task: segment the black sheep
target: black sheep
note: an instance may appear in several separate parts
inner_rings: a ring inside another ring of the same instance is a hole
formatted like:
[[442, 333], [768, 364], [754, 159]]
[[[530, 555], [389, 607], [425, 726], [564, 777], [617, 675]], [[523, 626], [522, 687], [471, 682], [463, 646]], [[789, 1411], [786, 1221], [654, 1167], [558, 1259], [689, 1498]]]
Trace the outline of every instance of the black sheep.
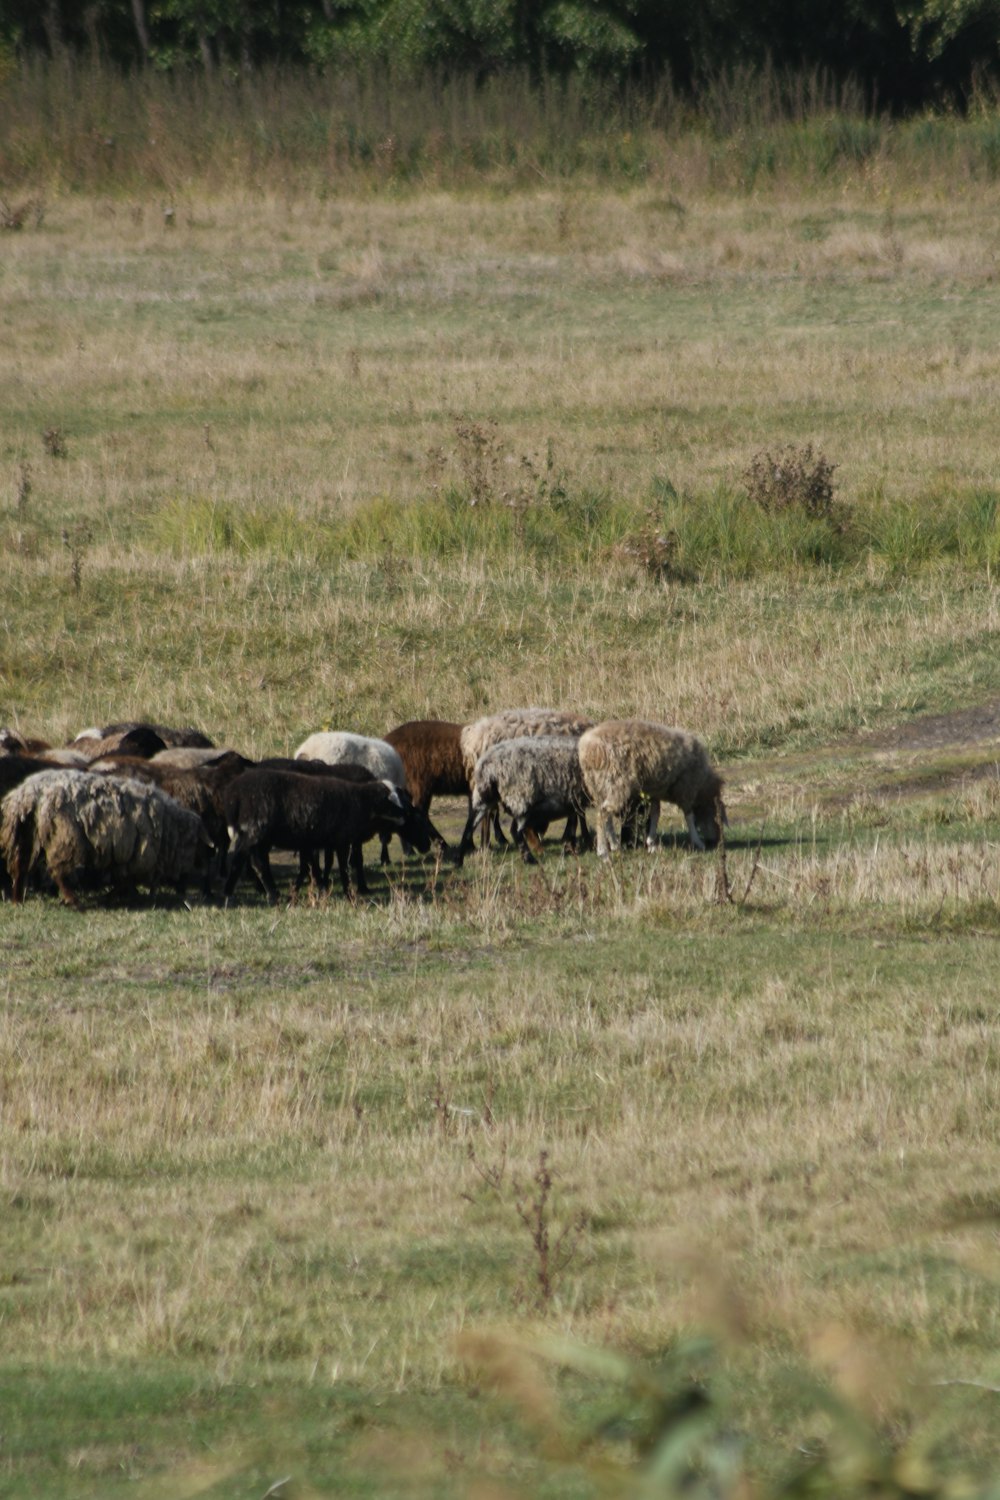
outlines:
[[353, 864], [358, 892], [367, 893], [361, 854], [363, 842], [378, 833], [400, 831], [407, 819], [399, 792], [383, 781], [349, 783], [335, 777], [257, 767], [235, 778], [223, 792], [221, 802], [230, 834], [230, 868], [224, 894], [230, 896], [250, 856], [254, 856], [266, 894], [272, 902], [278, 898], [267, 854], [273, 846], [306, 854], [314, 880], [320, 881], [316, 850], [330, 847], [336, 852], [343, 890], [349, 894], [348, 859]]

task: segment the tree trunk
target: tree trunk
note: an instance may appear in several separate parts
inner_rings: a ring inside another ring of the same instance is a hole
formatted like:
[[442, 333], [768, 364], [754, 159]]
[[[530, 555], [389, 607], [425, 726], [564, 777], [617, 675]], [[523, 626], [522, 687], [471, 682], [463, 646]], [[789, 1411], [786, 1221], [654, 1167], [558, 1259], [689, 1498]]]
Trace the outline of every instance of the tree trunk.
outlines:
[[145, 8], [145, 0], [131, 0], [133, 17], [143, 62], [147, 62], [150, 49], [150, 41]]
[[59, 5], [59, 0], [46, 0], [42, 15], [42, 23], [44, 27], [51, 54], [55, 58], [60, 58], [65, 54], [66, 45]]

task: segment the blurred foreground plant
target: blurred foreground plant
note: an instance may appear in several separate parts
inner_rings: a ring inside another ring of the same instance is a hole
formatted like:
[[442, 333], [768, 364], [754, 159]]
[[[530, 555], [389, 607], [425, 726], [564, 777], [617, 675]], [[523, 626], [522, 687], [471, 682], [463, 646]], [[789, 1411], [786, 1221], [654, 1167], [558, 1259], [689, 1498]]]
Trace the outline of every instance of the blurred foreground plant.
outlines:
[[[766, 1483], [751, 1474], [747, 1458], [748, 1438], [736, 1426], [728, 1376], [717, 1344], [708, 1336], [682, 1338], [655, 1363], [636, 1360], [611, 1350], [589, 1348], [554, 1334], [533, 1336], [505, 1332], [466, 1332], [459, 1341], [459, 1355], [469, 1373], [512, 1406], [543, 1461], [587, 1480], [587, 1492], [606, 1496], [698, 1500], [797, 1500], [802, 1497], [878, 1496], [882, 1500], [919, 1496], [932, 1500], [998, 1500], [1000, 1476], [978, 1482], [938, 1467], [933, 1453], [948, 1429], [941, 1410], [904, 1433], [885, 1431], [866, 1401], [815, 1371], [796, 1372], [797, 1387], [812, 1417], [822, 1423], [827, 1436], [798, 1449], [801, 1459], [782, 1476]], [[597, 1415], [575, 1424], [567, 1415], [551, 1372], [574, 1377], [575, 1405]], [[513, 1486], [490, 1493], [513, 1496], [524, 1492]], [[586, 1398], [580, 1400], [579, 1382], [585, 1384]]]

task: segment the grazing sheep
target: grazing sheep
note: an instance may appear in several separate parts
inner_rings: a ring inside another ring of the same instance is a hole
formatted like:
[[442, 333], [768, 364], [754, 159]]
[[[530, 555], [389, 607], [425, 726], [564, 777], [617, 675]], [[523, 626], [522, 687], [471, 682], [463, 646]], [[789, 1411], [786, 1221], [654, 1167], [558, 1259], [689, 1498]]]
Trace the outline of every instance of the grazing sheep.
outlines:
[[40, 769], [44, 767], [61, 767], [77, 769], [86, 769], [90, 763], [89, 757], [70, 747], [53, 747], [32, 753], [37, 764], [36, 769]]
[[327, 731], [311, 734], [294, 753], [294, 759], [317, 759], [328, 764], [347, 763], [363, 766], [380, 779], [389, 781], [396, 787], [407, 787], [405, 768], [399, 754], [384, 740], [346, 732]]
[[17, 755], [33, 755], [50, 748], [49, 743], [43, 740], [24, 736], [9, 726], [0, 727], [0, 756]]
[[122, 885], [147, 884], [153, 894], [161, 881], [170, 881], [181, 891], [188, 877], [205, 873], [207, 842], [200, 820], [154, 786], [68, 769], [37, 772], [7, 794], [0, 810], [0, 848], [11, 876], [14, 902], [22, 902], [27, 878], [42, 858], [66, 905], [77, 905], [73, 884], [83, 875]]
[[578, 748], [584, 784], [597, 813], [597, 845], [600, 856], [620, 847], [613, 820], [624, 818], [636, 796], [646, 796], [652, 801], [646, 839], [648, 849], [655, 847], [661, 799], [672, 802], [684, 812], [693, 846], [701, 850], [721, 837], [720, 819], [725, 819], [721, 798], [722, 780], [710, 764], [705, 746], [690, 732], [652, 722], [634, 719], [605, 721], [581, 735]]
[[[311, 734], [295, 752], [294, 758], [319, 760], [331, 765], [352, 764], [362, 766], [378, 778], [388, 781], [398, 788], [407, 789], [406, 774], [402, 759], [393, 747], [383, 740], [344, 731], [322, 731]], [[387, 836], [381, 842], [381, 863], [389, 863], [388, 845], [391, 839]], [[404, 853], [408, 852], [404, 841]]]
[[[199, 816], [215, 853], [218, 873], [223, 875], [228, 843], [228, 828], [221, 804], [221, 795], [225, 786], [253, 764], [235, 751], [215, 751], [213, 760], [208, 764], [188, 768], [162, 762], [156, 757], [150, 760], [126, 756], [109, 756], [90, 763], [89, 769], [97, 773], [146, 782], [157, 786], [180, 805]], [[203, 889], [206, 896], [211, 894], [212, 872], [208, 869]]]
[[[593, 720], [571, 712], [551, 708], [530, 707], [503, 711], [479, 719], [463, 727], [460, 737], [461, 751], [468, 780], [471, 787], [477, 762], [483, 753], [493, 744], [506, 739], [543, 736], [554, 736], [578, 739], [585, 730], [593, 726]], [[473, 848], [473, 817], [470, 803], [470, 812], [459, 846], [460, 859]], [[496, 819], [496, 828], [500, 841], [505, 842]]]
[[223, 792], [223, 806], [229, 827], [231, 865], [225, 888], [226, 897], [230, 896], [250, 854], [256, 856], [263, 886], [271, 902], [278, 898], [267, 855], [273, 846], [308, 853], [313, 877], [319, 883], [316, 849], [331, 847], [336, 851], [344, 893], [349, 894], [348, 859], [351, 855], [359, 893], [367, 892], [362, 864], [357, 853], [365, 841], [376, 833], [401, 829], [406, 818], [398, 789], [386, 781], [347, 783], [330, 776], [255, 768], [236, 778]]
[[[385, 735], [385, 742], [397, 751], [403, 763], [407, 785], [416, 807], [428, 814], [434, 796], [454, 796], [468, 798], [471, 813], [471, 786], [461, 746], [462, 724], [432, 719], [405, 722]], [[433, 838], [446, 850], [447, 842], [431, 824]]]
[[210, 750], [215, 747], [212, 740], [192, 724], [186, 724], [180, 729], [174, 724], [151, 724], [137, 718], [127, 718], [122, 724], [105, 724], [100, 732], [103, 739], [111, 735], [125, 735], [136, 729], [150, 729], [169, 747], [188, 747], [200, 750]]
[[147, 759], [166, 748], [165, 742], [152, 726], [139, 724], [120, 727], [113, 726], [110, 733], [87, 731], [76, 737], [68, 749], [84, 756], [88, 763], [110, 755], [123, 755]]
[[386, 734], [384, 741], [397, 751], [403, 763], [409, 789], [416, 805], [428, 810], [433, 795], [468, 796], [469, 782], [461, 750], [462, 725], [456, 722], [433, 719], [404, 722]]
[[[30, 756], [11, 751], [0, 755], [0, 800], [9, 792], [33, 775], [38, 774], [40, 767], [38, 761]], [[4, 861], [0, 857], [0, 891], [7, 897], [11, 892], [11, 883], [8, 877]]]
[[[365, 767], [351, 762], [344, 762], [330, 765], [325, 762], [308, 758], [269, 757], [258, 763], [259, 768], [283, 770], [301, 774], [325, 776], [356, 784], [380, 780]], [[415, 806], [407, 789], [397, 787], [405, 816], [404, 822], [398, 832], [405, 849], [413, 849], [422, 854], [428, 853], [435, 833], [426, 812]], [[381, 864], [389, 863], [387, 848], [391, 835], [383, 830], [379, 835], [381, 846]], [[325, 848], [324, 883], [328, 882], [333, 856], [332, 845]], [[308, 862], [304, 852], [300, 858], [300, 885], [308, 873]], [[361, 850], [352, 850], [352, 863], [358, 865], [361, 861]]]
[[583, 783], [576, 739], [564, 736], [536, 736], [501, 740], [488, 747], [475, 766], [472, 794], [473, 831], [491, 811], [501, 805], [513, 816], [512, 832], [526, 862], [533, 862], [532, 853], [541, 855], [541, 843], [537, 829], [558, 817], [568, 818], [566, 839], [574, 838], [578, 819], [582, 825], [584, 841], [590, 842], [584, 812], [589, 800]]
[[[230, 755], [235, 755], [240, 753], [229, 747], [172, 746], [168, 744], [166, 748], [157, 752], [151, 759], [154, 763], [171, 766], [177, 769], [194, 769], [215, 763]], [[245, 768], [249, 768], [254, 762], [241, 756], [245, 763]]]
[[193, 747], [207, 749], [214, 748], [212, 740], [201, 731], [193, 726], [177, 727], [140, 721], [124, 721], [104, 726], [93, 733], [98, 738], [110, 738], [115, 735], [128, 734], [140, 729], [149, 729], [161, 739], [166, 747]]

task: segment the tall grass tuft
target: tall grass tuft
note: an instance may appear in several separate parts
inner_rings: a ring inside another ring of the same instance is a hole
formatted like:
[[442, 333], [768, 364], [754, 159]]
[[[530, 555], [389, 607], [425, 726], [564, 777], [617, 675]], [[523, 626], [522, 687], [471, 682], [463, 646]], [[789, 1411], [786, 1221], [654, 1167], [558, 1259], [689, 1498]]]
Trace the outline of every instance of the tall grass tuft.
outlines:
[[1000, 565], [1000, 492], [937, 492], [911, 500], [871, 497], [849, 509], [787, 505], [769, 509], [741, 487], [722, 484], [704, 493], [679, 493], [664, 479], [645, 505], [616, 499], [604, 491], [559, 492], [519, 506], [496, 499], [485, 503], [469, 490], [452, 487], [408, 503], [378, 497], [349, 512], [305, 513], [292, 503], [242, 505], [201, 495], [179, 496], [149, 517], [146, 541], [179, 557], [225, 555], [293, 560], [381, 562], [386, 556], [417, 560], [478, 557], [498, 563], [529, 560], [540, 568], [629, 565], [667, 581], [744, 579], [767, 574], [792, 574], [819, 569], [865, 568], [874, 561], [890, 574], [952, 563], [972, 572], [992, 571]]
[[735, 70], [703, 81], [689, 97], [681, 97], [670, 85], [617, 87], [578, 76], [536, 79], [516, 70], [481, 81], [459, 74], [400, 78], [377, 68], [330, 73], [264, 67], [236, 78], [193, 69], [123, 75], [93, 62], [31, 58], [8, 71], [0, 97], [0, 193], [31, 189], [172, 194], [219, 189], [240, 180], [250, 191], [307, 194], [413, 187], [509, 188], [571, 178], [618, 185], [676, 179], [688, 192], [742, 190], [769, 183], [808, 186], [867, 179], [875, 162], [886, 186], [994, 180], [1000, 171], [1000, 111], [996, 99], [981, 93], [967, 119], [932, 114], [897, 122], [878, 114], [857, 88], [838, 84], [823, 73]]

